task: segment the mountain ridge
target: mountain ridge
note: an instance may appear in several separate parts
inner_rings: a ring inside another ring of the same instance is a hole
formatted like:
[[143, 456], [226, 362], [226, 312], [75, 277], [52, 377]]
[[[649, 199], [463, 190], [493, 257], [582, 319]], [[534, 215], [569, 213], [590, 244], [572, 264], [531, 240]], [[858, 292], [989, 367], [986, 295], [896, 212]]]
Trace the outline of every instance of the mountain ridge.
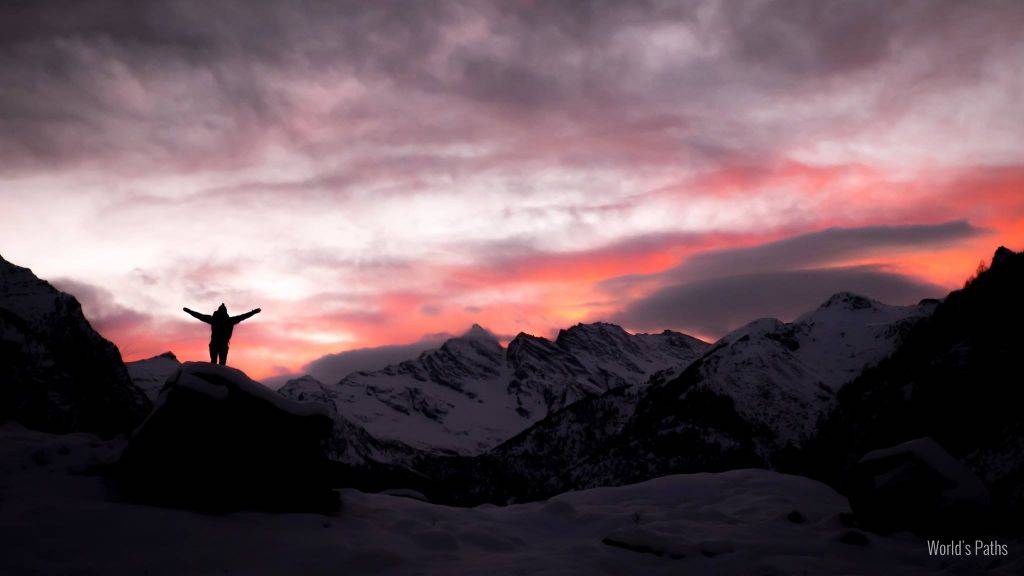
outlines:
[[603, 323], [577, 326], [562, 331], [554, 341], [520, 332], [504, 348], [494, 334], [476, 324], [462, 336], [449, 339], [436, 349], [423, 352], [417, 358], [397, 363], [376, 371], [352, 373], [333, 385], [292, 379], [279, 392], [292, 396], [317, 394], [329, 400], [339, 415], [366, 428], [373, 436], [440, 453], [477, 453], [500, 443], [546, 415], [581, 399], [621, 385], [640, 385], [655, 371], [681, 369], [710, 345], [692, 337], [669, 331], [653, 335], [628, 333], [620, 327]]

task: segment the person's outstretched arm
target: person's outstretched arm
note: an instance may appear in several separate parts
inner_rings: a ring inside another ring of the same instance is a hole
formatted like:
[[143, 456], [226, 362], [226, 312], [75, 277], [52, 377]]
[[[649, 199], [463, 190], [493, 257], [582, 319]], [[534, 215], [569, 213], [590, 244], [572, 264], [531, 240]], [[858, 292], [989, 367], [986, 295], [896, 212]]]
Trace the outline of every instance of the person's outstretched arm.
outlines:
[[255, 309], [248, 312], [231, 318], [232, 323], [236, 324], [241, 322], [262, 311], [259, 307]]
[[187, 313], [199, 320], [206, 323], [212, 323], [212, 316], [199, 313], [192, 310], [186, 307], [182, 309]]

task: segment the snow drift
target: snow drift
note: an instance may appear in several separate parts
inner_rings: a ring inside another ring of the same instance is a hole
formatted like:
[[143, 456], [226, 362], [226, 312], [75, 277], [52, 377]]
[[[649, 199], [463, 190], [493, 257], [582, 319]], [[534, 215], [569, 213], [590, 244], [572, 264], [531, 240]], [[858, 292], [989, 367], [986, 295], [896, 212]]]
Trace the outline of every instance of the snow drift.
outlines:
[[[111, 445], [88, 435], [55, 436], [8, 425], [0, 427], [0, 481], [5, 497], [0, 500], [0, 540], [8, 554], [0, 554], [0, 574], [47, 574], [94, 571], [108, 575], [251, 574], [456, 574], [490, 576], [505, 574], [907, 574], [930, 574], [947, 568], [950, 573], [979, 574], [988, 568], [1004, 574], [1020, 574], [1021, 560], [1017, 554], [993, 568], [992, 558], [960, 558], [952, 568], [949, 559], [927, 557], [923, 541], [906, 533], [885, 537], [864, 532], [852, 525], [846, 500], [827, 486], [813, 480], [761, 470], [670, 476], [632, 485], [567, 493], [547, 501], [501, 507], [453, 508], [393, 495], [342, 490], [343, 509], [337, 514], [234, 512], [219, 515], [109, 501], [98, 478], [67, 473], [73, 464], [104, 459]], [[1010, 541], [1011, 551], [1022, 544]]]

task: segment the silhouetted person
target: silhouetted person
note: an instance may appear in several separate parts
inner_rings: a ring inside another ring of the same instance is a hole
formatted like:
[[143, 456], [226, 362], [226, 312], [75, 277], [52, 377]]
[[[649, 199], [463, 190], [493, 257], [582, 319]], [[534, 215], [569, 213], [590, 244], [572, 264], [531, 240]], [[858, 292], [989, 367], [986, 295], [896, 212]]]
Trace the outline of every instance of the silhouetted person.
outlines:
[[249, 312], [233, 317], [229, 316], [226, 307], [223, 302], [212, 315], [207, 315], [196, 312], [188, 308], [182, 308], [185, 312], [202, 321], [211, 325], [211, 338], [209, 346], [210, 362], [225, 365], [228, 352], [228, 344], [235, 325], [260, 312], [260, 307]]

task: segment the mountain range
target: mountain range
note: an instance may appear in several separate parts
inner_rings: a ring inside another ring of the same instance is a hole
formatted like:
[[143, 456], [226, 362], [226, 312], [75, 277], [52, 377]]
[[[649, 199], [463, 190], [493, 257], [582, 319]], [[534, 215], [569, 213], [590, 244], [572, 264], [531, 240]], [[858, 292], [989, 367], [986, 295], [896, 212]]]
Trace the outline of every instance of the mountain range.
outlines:
[[819, 419], [834, 406], [836, 392], [868, 367], [885, 358], [898, 346], [912, 325], [933, 311], [937, 303], [929, 300], [913, 306], [890, 306], [850, 293], [840, 293], [790, 324], [773, 319], [759, 319], [723, 337], [700, 358], [681, 368], [677, 376], [658, 375], [641, 387], [619, 387], [580, 401], [555, 413], [477, 459], [430, 460], [440, 493], [460, 503], [542, 498], [571, 489], [620, 484], [673, 473], [753, 467], [771, 467], [814, 436]]
[[655, 372], [667, 376], [679, 372], [706, 351], [710, 344], [672, 330], [656, 334], [631, 334], [611, 323], [580, 324], [559, 332], [554, 340], [521, 333], [504, 347], [494, 335], [476, 324], [464, 335], [447, 340], [439, 348], [422, 353], [418, 358], [373, 371], [356, 372], [333, 384], [324, 384], [308, 376], [289, 381], [279, 392], [292, 399], [327, 403], [335, 410], [339, 422], [354, 423], [381, 440], [400, 442], [421, 451], [443, 454], [478, 454], [505, 441], [541, 419], [584, 398], [593, 397], [622, 386], [642, 386]]

